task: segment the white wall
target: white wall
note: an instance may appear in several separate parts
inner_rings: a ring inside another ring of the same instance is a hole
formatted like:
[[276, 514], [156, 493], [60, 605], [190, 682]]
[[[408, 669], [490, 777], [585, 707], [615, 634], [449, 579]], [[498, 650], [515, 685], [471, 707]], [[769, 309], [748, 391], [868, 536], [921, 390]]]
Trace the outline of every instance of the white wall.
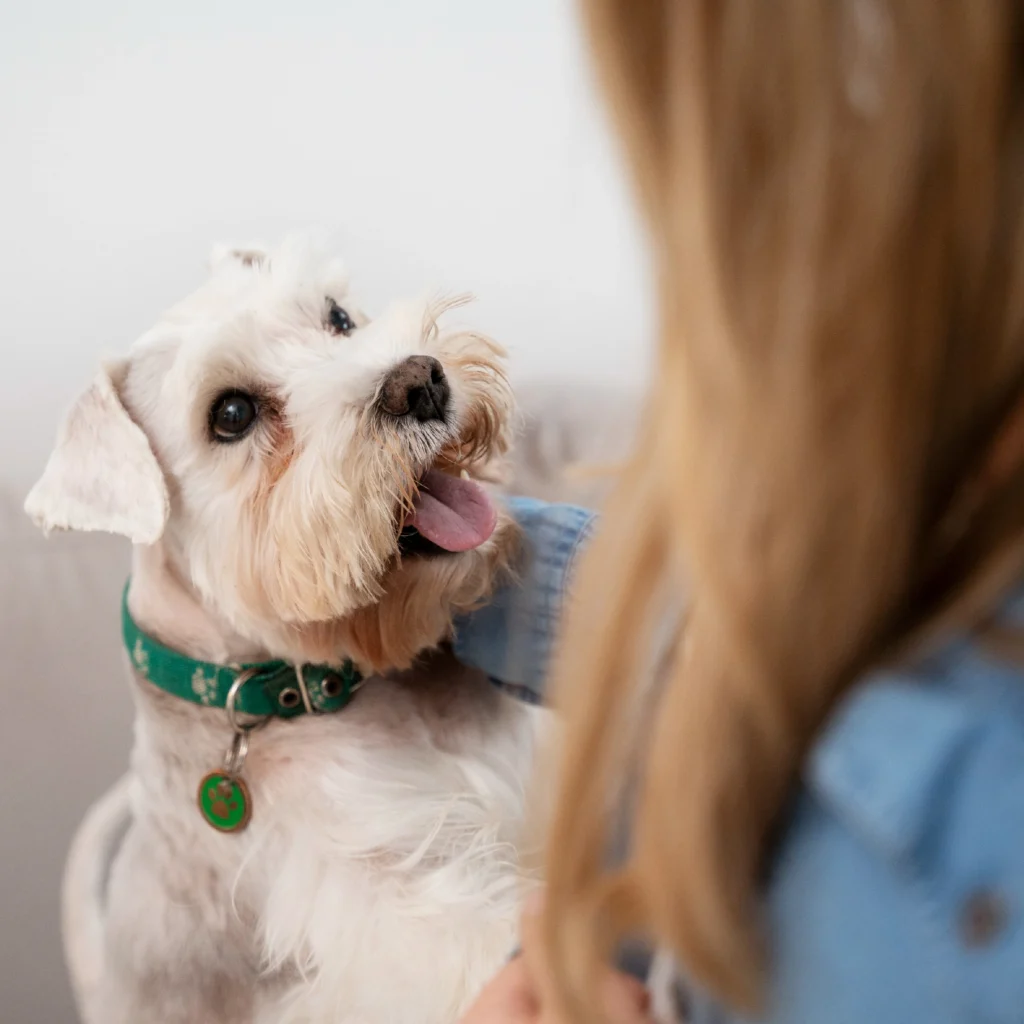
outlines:
[[368, 295], [370, 311], [397, 295], [439, 285], [478, 294], [473, 320], [512, 347], [516, 377], [640, 379], [648, 327], [641, 245], [601, 111], [594, 100], [572, 2], [561, 0], [179, 0], [164, 4], [135, 0], [46, 0], [18, 5], [9, 0], [0, 9], [0, 432], [0, 485], [22, 492], [42, 465], [60, 411], [88, 378], [100, 352], [123, 349], [168, 304], [197, 283], [211, 242], [274, 239], [287, 231], [321, 225], [337, 231], [355, 283]]

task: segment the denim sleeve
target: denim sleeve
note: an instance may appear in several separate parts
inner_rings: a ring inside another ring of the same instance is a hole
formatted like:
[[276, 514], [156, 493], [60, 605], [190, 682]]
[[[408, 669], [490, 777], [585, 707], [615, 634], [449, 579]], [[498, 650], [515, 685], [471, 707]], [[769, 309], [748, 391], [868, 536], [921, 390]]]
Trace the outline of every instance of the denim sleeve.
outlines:
[[517, 578], [498, 589], [488, 604], [456, 621], [452, 648], [462, 661], [485, 672], [495, 684], [523, 700], [538, 704], [543, 700], [549, 666], [576, 557], [593, 531], [596, 513], [575, 506], [514, 497], [507, 504], [522, 533], [522, 546], [516, 567]]

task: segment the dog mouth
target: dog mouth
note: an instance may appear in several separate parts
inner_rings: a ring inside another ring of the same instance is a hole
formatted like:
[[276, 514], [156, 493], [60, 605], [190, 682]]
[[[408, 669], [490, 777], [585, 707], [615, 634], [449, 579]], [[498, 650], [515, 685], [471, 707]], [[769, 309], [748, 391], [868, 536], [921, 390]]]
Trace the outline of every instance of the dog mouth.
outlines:
[[399, 535], [399, 550], [403, 555], [424, 556], [458, 554], [478, 548], [492, 536], [496, 528], [498, 516], [496, 507], [483, 487], [466, 476], [455, 476], [432, 467], [419, 478], [411, 512], [406, 516]]

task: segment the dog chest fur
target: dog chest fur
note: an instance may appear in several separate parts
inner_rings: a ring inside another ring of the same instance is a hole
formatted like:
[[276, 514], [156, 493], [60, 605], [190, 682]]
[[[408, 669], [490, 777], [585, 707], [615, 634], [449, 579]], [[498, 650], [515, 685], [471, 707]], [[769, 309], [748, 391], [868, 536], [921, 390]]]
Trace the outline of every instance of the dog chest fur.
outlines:
[[[397, 678], [369, 680], [343, 713], [291, 721], [274, 720], [254, 733], [244, 772], [253, 800], [253, 820], [244, 832], [226, 835], [212, 831], [183, 792], [191, 794], [204, 774], [221, 763], [228, 735], [221, 712], [185, 704], [136, 677], [137, 724], [132, 766], [132, 826], [111, 871], [107, 934], [111, 964], [127, 964], [146, 983], [110, 987], [111, 997], [129, 1005], [104, 1006], [96, 1021], [452, 1021], [513, 947], [524, 878], [520, 866], [523, 847], [524, 785], [545, 712], [516, 703], [441, 652]], [[137, 995], [146, 1007], [130, 1005]]]

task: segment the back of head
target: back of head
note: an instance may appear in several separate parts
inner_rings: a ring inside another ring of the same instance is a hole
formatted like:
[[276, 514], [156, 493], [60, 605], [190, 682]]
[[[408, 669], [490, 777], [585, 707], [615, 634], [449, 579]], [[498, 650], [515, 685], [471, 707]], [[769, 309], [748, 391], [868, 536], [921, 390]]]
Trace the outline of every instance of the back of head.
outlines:
[[[568, 723], [568, 745], [549, 857], [548, 937], [567, 1007], [581, 1016], [596, 959], [628, 928], [643, 927], [672, 946], [695, 975], [739, 1007], [756, 1006], [764, 966], [757, 925], [757, 885], [770, 838], [806, 751], [839, 697], [858, 675], [931, 629], [969, 621], [1024, 565], [1024, 478], [1014, 473], [964, 522], [950, 519], [981, 453], [1019, 396], [1024, 366], [1024, 81], [1018, 59], [1022, 26], [1017, 4], [968, 0], [780, 0], [769, 4], [734, 0], [589, 0], [584, 4], [596, 56], [647, 220], [660, 296], [660, 347], [641, 441], [584, 568], [560, 669], [558, 692]], [[627, 735], [661, 598], [684, 587], [691, 596], [685, 626], [668, 658], [652, 733], [646, 737], [630, 861], [613, 875], [602, 862], [612, 789], [629, 756]]]

